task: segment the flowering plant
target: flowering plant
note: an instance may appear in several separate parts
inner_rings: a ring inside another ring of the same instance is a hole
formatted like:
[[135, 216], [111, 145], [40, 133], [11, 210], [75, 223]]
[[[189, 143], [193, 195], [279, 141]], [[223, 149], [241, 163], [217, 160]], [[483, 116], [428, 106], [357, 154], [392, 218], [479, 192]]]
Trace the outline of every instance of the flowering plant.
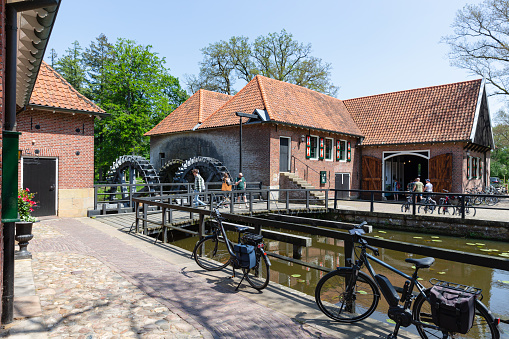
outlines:
[[33, 211], [33, 207], [36, 206], [36, 202], [32, 200], [35, 194], [30, 192], [29, 187], [24, 190], [20, 189], [18, 191], [18, 213], [21, 221], [31, 222], [35, 222], [37, 219], [29, 214]]

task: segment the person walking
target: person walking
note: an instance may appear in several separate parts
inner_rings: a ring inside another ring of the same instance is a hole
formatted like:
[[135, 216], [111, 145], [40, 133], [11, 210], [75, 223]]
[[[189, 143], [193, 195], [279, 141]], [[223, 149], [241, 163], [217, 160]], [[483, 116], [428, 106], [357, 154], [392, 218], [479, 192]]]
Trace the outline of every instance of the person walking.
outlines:
[[239, 173], [235, 183], [237, 190], [241, 191], [237, 196], [237, 201], [240, 202], [241, 202], [241, 198], [242, 196], [245, 204], [245, 207], [248, 208], [247, 200], [245, 191], [246, 185], [246, 181], [242, 173]]
[[[199, 173], [199, 169], [194, 168], [196, 169], [191, 170], [195, 178], [194, 187], [194, 193], [198, 193], [203, 192], [205, 188], [205, 184], [204, 180]], [[193, 205], [195, 208], [198, 204], [202, 206], [207, 205], [199, 198], [201, 197], [197, 194], [194, 197], [193, 201]]]
[[228, 193], [226, 193], [232, 190], [232, 185], [233, 183], [229, 176], [227, 172], [224, 172], [223, 174], [222, 181], [222, 185], [221, 189], [224, 193], [224, 199], [222, 203], [224, 204], [223, 208], [227, 208], [226, 204], [228, 204], [231, 202], [229, 198]]

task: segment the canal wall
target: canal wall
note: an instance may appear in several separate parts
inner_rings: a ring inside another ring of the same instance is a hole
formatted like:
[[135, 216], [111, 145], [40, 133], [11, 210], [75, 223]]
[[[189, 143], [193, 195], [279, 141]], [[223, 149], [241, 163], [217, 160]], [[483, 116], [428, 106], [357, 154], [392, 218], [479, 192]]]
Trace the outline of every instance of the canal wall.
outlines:
[[464, 219], [453, 217], [445, 217], [397, 214], [391, 213], [373, 212], [353, 210], [335, 210], [330, 209], [327, 213], [316, 213], [306, 214], [308, 217], [354, 223], [358, 223], [365, 221], [377, 228], [426, 233], [437, 235], [444, 235], [473, 238], [505, 241], [509, 241], [509, 222], [469, 219]]

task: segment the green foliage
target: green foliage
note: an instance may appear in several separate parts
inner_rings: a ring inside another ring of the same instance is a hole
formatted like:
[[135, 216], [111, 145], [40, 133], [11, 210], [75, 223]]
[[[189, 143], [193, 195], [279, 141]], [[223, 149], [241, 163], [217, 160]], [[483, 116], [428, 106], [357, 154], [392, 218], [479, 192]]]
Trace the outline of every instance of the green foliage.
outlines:
[[137, 45], [134, 41], [119, 38], [116, 43], [110, 47], [107, 57], [102, 59], [103, 66], [102, 73], [96, 78], [100, 83], [100, 90], [96, 99], [104, 110], [111, 114], [111, 118], [100, 120], [96, 122], [96, 134], [98, 138], [96, 145], [96, 168], [101, 168], [104, 172], [118, 156], [130, 153], [149, 157], [149, 139], [143, 135], [188, 98], [187, 94], [180, 86], [178, 79], [170, 75], [168, 69], [165, 68], [165, 60], [152, 51], [150, 46]]
[[251, 45], [247, 37], [239, 36], [233, 36], [227, 41], [221, 41], [211, 44], [201, 50], [203, 54], [203, 60], [200, 65], [200, 72], [198, 76], [188, 76], [186, 80], [189, 90], [194, 92], [201, 88], [228, 94], [235, 94], [233, 86], [238, 78], [248, 82], [257, 74], [305, 87], [330, 95], [335, 96], [338, 89], [331, 82], [330, 78], [331, 64], [322, 62], [321, 59], [311, 56], [311, 44], [306, 45], [293, 39], [293, 35], [283, 30], [279, 33], [271, 33], [266, 36], [259, 36]]
[[509, 61], [508, 57], [509, 51], [509, 2], [505, 0], [485, 0], [481, 4], [467, 5], [458, 12], [452, 26], [454, 34], [442, 38], [443, 42], [447, 43], [451, 49], [450, 54], [451, 64], [460, 68], [466, 69], [481, 76], [486, 77], [487, 81], [495, 87], [495, 94], [509, 95], [509, 89], [507, 85], [509, 81]]
[[32, 200], [36, 194], [30, 192], [29, 188], [23, 189], [25, 190], [19, 189], [18, 192], [18, 212], [19, 216], [22, 221], [31, 222], [35, 222], [37, 219], [29, 214], [33, 211], [33, 207], [36, 206], [36, 202]]
[[58, 72], [78, 91], [83, 94], [87, 96], [88, 92], [86, 84], [86, 70], [83, 61], [81, 53], [82, 49], [78, 41], [74, 41], [71, 47], [66, 50], [66, 54], [55, 62], [53, 58], [51, 63], [54, 63], [55, 69]]
[[497, 124], [493, 129], [493, 134], [496, 148], [491, 154], [490, 175], [502, 178], [509, 176], [509, 115], [503, 111], [498, 111], [494, 120]]
[[55, 62], [56, 70], [77, 90], [86, 96], [112, 116], [95, 120], [95, 158], [96, 178], [101, 179], [116, 158], [121, 155], [130, 154], [149, 156], [149, 139], [143, 135], [188, 98], [187, 94], [181, 87], [178, 79], [170, 75], [169, 70], [165, 66], [165, 60], [152, 51], [152, 46], [137, 45], [133, 40], [118, 39], [114, 44], [110, 43], [105, 35], [101, 34], [84, 52], [77, 41], [66, 51], [66, 55]]

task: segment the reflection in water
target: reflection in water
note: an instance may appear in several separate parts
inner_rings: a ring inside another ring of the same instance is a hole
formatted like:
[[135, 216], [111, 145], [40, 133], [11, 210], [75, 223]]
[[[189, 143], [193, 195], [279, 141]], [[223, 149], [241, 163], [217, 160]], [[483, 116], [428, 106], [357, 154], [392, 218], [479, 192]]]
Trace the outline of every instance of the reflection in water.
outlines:
[[[431, 269], [420, 269], [419, 274], [425, 287], [430, 287], [429, 279], [433, 278], [475, 286], [483, 290], [483, 297], [482, 302], [494, 313], [509, 319], [509, 272], [437, 259]], [[484, 240], [475, 240], [455, 237], [437, 236], [409, 232], [376, 230], [370, 236], [467, 252], [496, 256], [509, 257], [509, 243]], [[316, 285], [320, 278], [326, 273], [313, 269], [271, 258], [271, 281], [276, 282], [313, 296]], [[343, 251], [344, 241], [318, 236], [312, 236], [313, 246], [303, 249], [301, 260], [318, 265], [330, 268], [344, 265]], [[410, 275], [414, 272], [411, 264], [406, 263], [404, 259], [414, 256], [412, 254], [384, 249], [380, 249], [380, 258], [394, 267]], [[266, 239], [267, 251], [291, 257], [294, 249], [291, 244]], [[402, 287], [405, 282], [404, 278], [372, 262], [376, 273], [381, 273], [390, 279], [394, 286]], [[186, 249], [192, 251], [197, 240], [192, 236], [184, 239], [176, 240], [173, 244]], [[388, 306], [382, 298], [376, 311], [383, 312], [373, 315], [383, 321], [387, 320], [386, 311]], [[508, 334], [509, 325], [501, 324], [502, 329]], [[309, 236], [308, 234], [280, 230], [283, 232]], [[236, 239], [236, 233], [229, 233], [230, 239]]]

